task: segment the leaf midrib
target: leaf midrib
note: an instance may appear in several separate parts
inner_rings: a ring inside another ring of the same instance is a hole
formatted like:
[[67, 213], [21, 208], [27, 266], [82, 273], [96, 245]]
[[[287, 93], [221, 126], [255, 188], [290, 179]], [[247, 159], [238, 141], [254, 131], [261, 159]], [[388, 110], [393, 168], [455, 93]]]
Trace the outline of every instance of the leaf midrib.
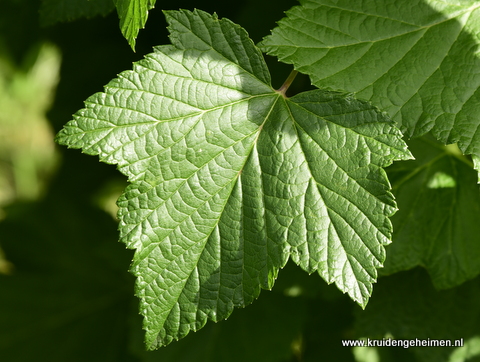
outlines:
[[[177, 225], [174, 229], [172, 229], [168, 235], [164, 237], [163, 241], [186, 220], [195, 212], [204, 205], [227, 186], [230, 184], [232, 185], [231, 190], [233, 190], [241, 172], [247, 163], [253, 149], [263, 128], [263, 125], [270, 119], [270, 115], [281, 96], [276, 94], [276, 99], [273, 103], [261, 126], [256, 131], [258, 134], [245, 158], [243, 165], [235, 178], [230, 181], [204, 202], [197, 208], [194, 209], [191, 214], [186, 217], [181, 221]], [[193, 272], [197, 269], [199, 261], [203, 254], [203, 250], [199, 254], [194, 264], [195, 266], [191, 271], [188, 277], [178, 284], [183, 284], [181, 293], [180, 292], [172, 303], [169, 303], [169, 313], [165, 318], [163, 324], [157, 332], [157, 336], [164, 326], [164, 322], [168, 319], [173, 310], [173, 308], [178, 302], [180, 297], [183, 293], [184, 287], [191, 277]], [[210, 233], [203, 238], [204, 243], [208, 242], [211, 235], [217, 227], [221, 219], [222, 212], [211, 229]], [[231, 195], [225, 198], [223, 210]], [[182, 253], [173, 260], [169, 261], [169, 266], [173, 261], [178, 259], [181, 255], [185, 255]], [[152, 210], [142, 221], [149, 217], [153, 212]], [[144, 284], [149, 285], [156, 279], [152, 279], [151, 281]], [[188, 250], [194, 245], [193, 243], [189, 248], [184, 250]], [[182, 185], [191, 177], [191, 176], [183, 182]], [[135, 264], [139, 263], [138, 258]], [[129, 235], [125, 233], [125, 238]], [[141, 259], [141, 261], [145, 260], [145, 257]], [[222, 153], [221, 151], [215, 158]], [[207, 163], [201, 167], [203, 167], [209, 163]], [[177, 190], [174, 192], [178, 192], [178, 188]], [[133, 228], [129, 233], [133, 231]], [[141, 288], [145, 290], [145, 287]], [[141, 222], [136, 223], [140, 224]]]

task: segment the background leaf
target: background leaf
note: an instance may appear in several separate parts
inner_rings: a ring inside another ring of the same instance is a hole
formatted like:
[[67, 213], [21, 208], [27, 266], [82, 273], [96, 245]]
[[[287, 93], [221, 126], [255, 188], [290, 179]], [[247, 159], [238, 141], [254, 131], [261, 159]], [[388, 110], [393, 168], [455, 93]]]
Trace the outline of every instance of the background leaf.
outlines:
[[0, 219], [3, 215], [2, 207], [16, 200], [34, 200], [38, 198], [44, 193], [46, 181], [53, 172], [58, 162], [58, 157], [53, 140], [53, 131], [45, 115], [51, 105], [59, 78], [60, 62], [60, 55], [58, 49], [50, 44], [45, 43], [31, 50], [30, 57], [34, 60], [27, 70], [15, 69], [7, 59], [0, 57]]
[[115, 4], [120, 21], [120, 28], [122, 33], [127, 40], [132, 49], [135, 50], [135, 45], [139, 30], [144, 28], [148, 15], [148, 11], [154, 7], [156, 0], [112, 0]]
[[45, 26], [54, 24], [58, 22], [69, 21], [75, 20], [81, 18], [89, 18], [100, 15], [104, 16], [110, 13], [114, 8], [113, 0], [42, 0], [40, 11], [40, 21]]
[[390, 274], [419, 265], [424, 266], [428, 271], [436, 288], [442, 289], [454, 287], [480, 274], [480, 251], [479, 246], [480, 226], [478, 222], [480, 211], [480, 198], [479, 187], [476, 183], [476, 172], [472, 169], [472, 164], [454, 145], [442, 146], [430, 136], [409, 141], [409, 147], [416, 159], [411, 161], [396, 163], [387, 170], [400, 210], [393, 216], [394, 234], [394, 242], [387, 249], [387, 259], [382, 274]]
[[317, 271], [329, 283], [333, 282], [364, 307], [371, 292], [376, 273], [384, 258], [384, 246], [389, 241], [392, 226], [388, 218], [396, 209], [383, 168], [394, 160], [411, 158], [400, 133], [386, 116], [367, 103], [347, 95], [317, 90], [286, 99], [269, 86], [270, 77], [261, 53], [242, 28], [225, 19], [220, 20], [201, 11], [166, 12], [173, 46], [162, 46], [108, 84], [104, 93], [96, 93], [57, 136], [59, 142], [99, 156], [103, 162], [116, 164], [132, 183], [118, 201], [121, 237], [128, 247], [137, 249], [131, 271], [137, 276], [137, 293], [145, 320], [147, 346], [151, 348], [166, 344], [202, 327], [208, 318], [217, 321], [228, 317], [234, 306], [245, 306], [257, 297], [261, 288], [271, 289], [279, 268], [285, 265], [289, 256], [307, 272]]
[[388, 113], [401, 126], [401, 130], [409, 137], [417, 137], [431, 131], [436, 138], [445, 144], [457, 143], [463, 154], [480, 155], [480, 134], [474, 131], [480, 126], [480, 91], [480, 62], [476, 50], [480, 41], [479, 3], [475, 1], [437, 1], [389, 0], [385, 1], [363, 0], [354, 2], [346, 0], [302, 0], [301, 5], [288, 10], [287, 15], [261, 44], [261, 48], [282, 61], [293, 64], [297, 70], [310, 75], [312, 81], [317, 87], [353, 92], [360, 98], [371, 100], [377, 106]]

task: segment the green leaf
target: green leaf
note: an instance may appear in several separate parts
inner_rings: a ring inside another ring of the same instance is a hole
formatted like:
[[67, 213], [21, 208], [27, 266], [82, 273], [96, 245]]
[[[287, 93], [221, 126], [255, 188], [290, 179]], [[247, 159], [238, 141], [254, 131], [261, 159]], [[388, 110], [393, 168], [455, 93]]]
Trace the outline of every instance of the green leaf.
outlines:
[[127, 40], [132, 49], [135, 50], [135, 46], [136, 40], [139, 30], [144, 28], [148, 15], [148, 11], [154, 7], [156, 0], [113, 0], [115, 4], [120, 21], [120, 28], [122, 33]]
[[371, 100], [379, 108], [389, 113], [408, 137], [417, 137], [431, 131], [437, 139], [446, 144], [456, 143], [464, 154], [480, 155], [480, 133], [475, 131], [480, 127], [480, 61], [476, 51], [480, 42], [480, 5], [479, 1], [395, 0], [378, 1], [372, 0], [301, 0], [302, 5], [292, 8], [273, 31], [261, 44], [261, 48], [282, 61], [293, 64], [298, 71], [308, 74], [317, 87], [353, 92], [360, 98]]
[[104, 16], [110, 13], [114, 8], [113, 0], [42, 0], [40, 11], [40, 21], [45, 26], [54, 24], [58, 22], [69, 21], [84, 17], [89, 18], [100, 15]]
[[406, 270], [418, 265], [424, 266], [429, 272], [436, 288], [443, 289], [453, 287], [477, 276], [480, 272], [480, 224], [477, 219], [480, 214], [480, 199], [479, 186], [475, 183], [477, 176], [472, 164], [454, 145], [443, 146], [430, 137], [422, 137], [409, 142], [409, 147], [416, 159], [412, 161], [396, 163], [387, 170], [400, 209], [392, 219], [394, 227], [393, 242], [387, 249], [387, 259], [382, 274], [390, 274], [402, 270]]
[[93, 95], [58, 135], [57, 142], [100, 157], [103, 162], [115, 164], [132, 182], [118, 202], [121, 240], [136, 251], [131, 270], [137, 277], [137, 289], [149, 349], [164, 345], [204, 326], [208, 318], [215, 321], [227, 318], [235, 306], [245, 306], [258, 297], [261, 288], [271, 289], [279, 269], [290, 259], [310, 273], [317, 271], [329, 283], [334, 283], [362, 306], [367, 303], [377, 272], [385, 257], [384, 245], [390, 242], [391, 224], [388, 218], [397, 209], [383, 168], [394, 160], [411, 158], [399, 132], [388, 117], [366, 102], [354, 99], [351, 95], [317, 90], [297, 95], [289, 99], [271, 88], [269, 73], [260, 51], [249, 38], [245, 30], [229, 21], [200, 11], [184, 11], [166, 12], [173, 45], [161, 46], [107, 85], [104, 92]]

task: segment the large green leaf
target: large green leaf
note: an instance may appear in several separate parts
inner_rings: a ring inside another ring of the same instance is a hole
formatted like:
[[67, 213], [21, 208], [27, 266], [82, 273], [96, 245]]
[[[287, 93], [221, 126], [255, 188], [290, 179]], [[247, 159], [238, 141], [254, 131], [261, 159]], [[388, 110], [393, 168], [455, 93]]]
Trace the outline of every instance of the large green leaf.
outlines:
[[441, 289], [453, 287], [477, 276], [480, 272], [480, 224], [478, 220], [480, 213], [480, 197], [479, 186], [475, 183], [477, 176], [470, 162], [454, 145], [444, 146], [440, 144], [431, 137], [424, 137], [409, 141], [409, 148], [417, 159], [410, 161], [396, 163], [387, 170], [400, 209], [392, 219], [394, 227], [394, 243], [387, 248], [387, 259], [381, 273], [388, 274], [422, 265], [428, 270], [436, 287]]
[[120, 28], [122, 33], [127, 40], [132, 49], [135, 49], [136, 38], [140, 29], [144, 28], [148, 15], [148, 11], [154, 7], [156, 0], [113, 0], [115, 4], [120, 21]]
[[262, 48], [282, 61], [293, 64], [297, 70], [310, 75], [312, 82], [318, 87], [355, 92], [357, 97], [370, 100], [381, 109], [387, 112], [399, 124], [406, 135], [417, 137], [431, 131], [437, 139], [446, 144], [457, 143], [463, 154], [473, 154], [475, 159], [480, 156], [480, 135], [477, 131], [480, 125], [480, 62], [477, 49], [480, 42], [480, 5], [479, 1], [395, 0], [301, 0], [302, 5], [292, 8], [268, 37], [262, 43]]
[[131, 269], [136, 277], [148, 348], [164, 345], [202, 327], [208, 318], [217, 321], [228, 317], [234, 306], [246, 306], [258, 296], [261, 288], [271, 289], [279, 270], [290, 258], [309, 273], [316, 271], [329, 283], [333, 282], [363, 307], [368, 301], [377, 272], [385, 257], [384, 245], [390, 242], [391, 224], [388, 218], [397, 209], [383, 168], [394, 160], [411, 158], [398, 131], [388, 117], [366, 102], [356, 100], [350, 95], [317, 90], [300, 94], [289, 99], [271, 88], [269, 72], [260, 53], [243, 29], [229, 21], [201, 12], [166, 12], [172, 45], [162, 46], [105, 86], [105, 92], [93, 95], [58, 135], [58, 142], [99, 157], [102, 161], [116, 165], [132, 182], [118, 202], [121, 240], [136, 251]]

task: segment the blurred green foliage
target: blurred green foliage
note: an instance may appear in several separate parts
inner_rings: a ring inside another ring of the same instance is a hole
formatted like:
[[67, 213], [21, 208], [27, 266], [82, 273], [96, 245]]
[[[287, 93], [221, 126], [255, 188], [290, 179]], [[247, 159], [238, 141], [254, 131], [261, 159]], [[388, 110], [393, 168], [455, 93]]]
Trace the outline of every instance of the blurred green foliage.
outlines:
[[54, 91], [59, 79], [60, 55], [56, 47], [48, 43], [44, 43], [32, 50], [33, 63], [26, 70], [18, 69], [8, 59], [5, 53], [0, 60], [0, 207], [16, 200], [34, 200], [38, 198], [45, 186], [46, 181], [52, 172], [58, 158], [54, 143], [52, 140], [53, 130], [46, 117], [46, 113], [53, 100]]

